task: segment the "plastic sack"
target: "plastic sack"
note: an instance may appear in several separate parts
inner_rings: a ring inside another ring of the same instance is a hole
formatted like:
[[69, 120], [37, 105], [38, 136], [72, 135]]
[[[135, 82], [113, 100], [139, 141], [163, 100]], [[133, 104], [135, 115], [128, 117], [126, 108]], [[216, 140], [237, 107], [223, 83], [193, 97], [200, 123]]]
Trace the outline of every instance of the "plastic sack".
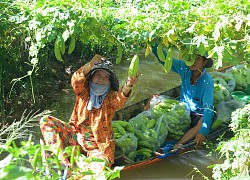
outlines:
[[137, 148], [137, 137], [132, 133], [127, 133], [121, 137], [120, 138], [115, 140], [116, 142], [116, 146], [118, 146], [122, 151], [126, 155], [132, 151], [135, 151]]
[[137, 139], [135, 135], [134, 134], [134, 128], [128, 123], [130, 122], [119, 120], [115, 120], [117, 121], [112, 121], [112, 125], [114, 134], [116, 149], [116, 153], [115, 151], [116, 156], [120, 156], [129, 153], [127, 152], [135, 151], [137, 148]]
[[160, 116], [157, 120], [155, 127], [155, 130], [157, 135], [158, 145], [156, 149], [153, 150], [156, 150], [160, 148], [160, 147], [165, 141], [168, 134], [168, 129], [167, 131], [168, 127], [167, 129], [168, 125], [168, 123], [165, 115], [161, 115], [163, 116]]
[[160, 95], [158, 96], [154, 96], [150, 101], [150, 107], [151, 109], [156, 105], [162, 102], [167, 99], [173, 99], [169, 96], [165, 95]]
[[191, 121], [190, 114], [190, 109], [187, 105], [187, 104], [174, 99], [170, 98], [167, 96], [159, 96], [151, 99], [152, 103], [149, 103], [152, 105], [151, 110], [154, 118], [157, 118], [165, 114], [168, 125], [167, 129], [168, 131], [168, 137], [173, 139], [176, 140], [180, 139], [189, 128], [190, 126]]
[[157, 117], [158, 118], [152, 118], [151, 112], [152, 111], [148, 110], [139, 114], [135, 117], [129, 120], [129, 122], [135, 129], [135, 134], [138, 139], [138, 149], [146, 148], [152, 150], [152, 151], [157, 150], [160, 148], [160, 147], [164, 142], [166, 138], [168, 133], [167, 128], [167, 123], [165, 115]]
[[214, 100], [214, 104], [215, 106], [221, 102], [224, 101], [226, 101], [232, 98], [232, 97], [229, 91], [226, 87], [221, 84], [218, 84], [214, 83], [214, 92], [213, 96]]
[[242, 104], [238, 101], [235, 99], [231, 99], [227, 101], [223, 101], [219, 103], [219, 104], [215, 106], [215, 110], [216, 112], [214, 121], [211, 127], [211, 130], [213, 130], [217, 128], [223, 123], [225, 122], [229, 124], [231, 120], [231, 116], [232, 112], [236, 110], [237, 109], [242, 107]]
[[235, 66], [231, 68], [226, 72], [228, 72], [232, 74], [235, 80], [236, 84], [235, 89], [233, 90], [238, 91], [242, 91], [248, 94], [250, 94], [250, 72], [249, 67], [243, 64], [241, 64], [236, 66]]
[[151, 119], [151, 113], [148, 109], [147, 111], [144, 111], [139, 114], [136, 116], [132, 118], [128, 121], [135, 129], [135, 130], [138, 129], [136, 130], [141, 129], [146, 129], [145, 121], [146, 122], [148, 122], [148, 119]]
[[229, 92], [235, 91], [234, 90], [236, 86], [236, 82], [234, 77], [232, 73], [228, 71], [228, 72], [223, 73], [221, 72], [212, 72], [210, 73], [213, 78], [214, 84], [219, 84], [223, 85]]

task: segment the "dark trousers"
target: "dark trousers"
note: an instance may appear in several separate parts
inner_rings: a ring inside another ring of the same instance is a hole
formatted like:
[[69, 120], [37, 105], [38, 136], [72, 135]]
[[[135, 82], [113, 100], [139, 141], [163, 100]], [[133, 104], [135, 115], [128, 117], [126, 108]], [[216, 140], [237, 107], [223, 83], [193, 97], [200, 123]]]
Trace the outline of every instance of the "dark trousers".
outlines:
[[202, 117], [204, 115], [200, 114], [190, 112], [192, 113], [190, 113], [191, 121], [190, 128], [192, 128], [196, 126], [198, 122]]

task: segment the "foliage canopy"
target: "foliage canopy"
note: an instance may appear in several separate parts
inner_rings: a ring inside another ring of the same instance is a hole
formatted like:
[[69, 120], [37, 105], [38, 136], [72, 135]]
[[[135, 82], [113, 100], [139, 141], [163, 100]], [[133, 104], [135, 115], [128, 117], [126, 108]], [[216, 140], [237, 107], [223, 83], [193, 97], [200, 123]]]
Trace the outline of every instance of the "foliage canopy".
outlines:
[[[108, 48], [121, 45], [124, 50], [128, 52], [136, 52], [144, 48], [151, 48], [147, 45], [162, 41], [167, 47], [174, 46], [180, 51], [186, 61], [195, 52], [202, 54], [206, 51], [217, 60], [217, 67], [222, 66], [222, 60], [229, 63], [232, 60], [236, 63], [243, 60], [247, 60], [250, 51], [249, 36], [250, 17], [249, 8], [250, 3], [248, 0], [224, 1], [216, 1], [194, 0], [185, 1], [181, 0], [173, 1], [151, 1], [133, 0], [123, 1], [119, 0], [89, 1], [69, 1], [55, 0], [31, 1], [20, 0], [12, 2], [8, 1], [2, 3], [3, 12], [1, 16], [2, 23], [7, 28], [2, 28], [3, 34], [6, 35], [10, 33], [21, 38], [21, 42], [27, 45], [31, 59], [31, 64], [36, 64], [37, 60], [31, 58], [37, 58], [40, 49], [50, 44], [58, 41], [62, 56], [65, 52], [65, 45], [70, 48], [69, 54], [72, 51], [74, 46], [69, 44], [76, 39], [80, 41], [84, 44], [90, 42], [93, 46], [101, 44]], [[6, 43], [2, 43], [4, 47]]]
[[224, 63], [237, 64], [243, 61], [248, 62], [250, 54], [250, 37], [249, 33], [250, 19], [250, 2], [247, 0], [237, 0], [233, 1], [227, 0], [212, 1], [200, 0], [179, 0], [173, 1], [157, 0], [104, 0], [100, 1], [94, 0], [75, 0], [71, 1], [67, 0], [40, 0], [36, 1], [22, 0], [3, 0], [0, 4], [0, 8], [1, 12], [0, 17], [0, 31], [1, 35], [0, 44], [0, 51], [2, 59], [0, 66], [1, 99], [6, 99], [12, 92], [9, 91], [15, 90], [15, 94], [19, 96], [18, 88], [13, 88], [14, 85], [22, 80], [27, 79], [24, 84], [20, 85], [21, 89], [30, 88], [33, 95], [39, 93], [39, 86], [36, 88], [38, 77], [44, 75], [44, 70], [51, 71], [49, 67], [50, 61], [56, 58], [62, 63], [65, 62], [66, 56], [71, 55], [75, 52], [79, 54], [87, 53], [94, 54], [96, 46], [104, 56], [111, 56], [118, 55], [116, 63], [127, 57], [132, 53], [137, 53], [146, 48], [145, 57], [151, 52], [151, 45], [158, 43], [162, 43], [166, 49], [175, 49], [179, 51], [179, 58], [192, 62], [194, 54], [203, 54], [207, 51], [210, 57], [215, 60], [215, 68], [221, 67]]

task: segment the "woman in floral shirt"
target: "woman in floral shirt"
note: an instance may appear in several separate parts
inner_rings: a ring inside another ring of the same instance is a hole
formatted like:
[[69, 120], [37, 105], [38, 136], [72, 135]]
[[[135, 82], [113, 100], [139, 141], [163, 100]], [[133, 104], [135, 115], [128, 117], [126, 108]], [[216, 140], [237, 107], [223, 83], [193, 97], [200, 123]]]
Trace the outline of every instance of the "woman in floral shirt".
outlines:
[[[79, 146], [83, 153], [89, 157], [94, 156], [105, 160], [110, 167], [114, 162], [114, 157], [115, 145], [112, 124], [112, 119], [116, 110], [122, 108], [131, 93], [131, 89], [138, 79], [137, 77], [128, 77], [125, 85], [119, 90], [119, 82], [113, 70], [113, 64], [109, 61], [105, 60], [105, 58], [99, 55], [95, 55], [90, 62], [79, 69], [73, 74], [71, 83], [76, 96], [76, 102], [69, 123], [66, 123], [54, 117], [50, 116], [43, 117], [40, 121], [40, 127], [46, 144], [55, 144], [59, 141], [57, 137], [59, 134], [59, 140], [61, 143], [61, 150], [68, 146]], [[61, 160], [65, 166], [69, 166], [70, 163], [66, 157], [61, 154]]]

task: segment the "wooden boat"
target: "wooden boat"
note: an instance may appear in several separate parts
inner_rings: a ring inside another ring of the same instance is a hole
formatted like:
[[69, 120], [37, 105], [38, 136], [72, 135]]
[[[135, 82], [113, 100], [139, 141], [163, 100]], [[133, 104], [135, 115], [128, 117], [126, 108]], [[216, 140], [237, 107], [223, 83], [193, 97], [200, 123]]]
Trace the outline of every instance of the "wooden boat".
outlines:
[[[195, 144], [194, 139], [186, 144], [180, 149], [179, 150], [174, 152], [170, 152], [166, 154], [155, 154], [151, 157], [148, 159], [136, 162], [134, 162], [128, 158], [124, 157], [125, 156], [117, 157], [115, 158], [115, 162], [113, 166], [124, 166], [124, 170], [134, 169], [134, 168], [146, 165], [157, 162], [165, 158], [170, 158], [176, 156], [177, 156], [194, 148], [195, 148]], [[143, 100], [119, 110], [115, 113], [114, 120], [123, 120], [127, 121], [142, 112], [149, 99], [149, 98]], [[212, 140], [215, 139], [228, 130], [228, 124], [225, 123], [220, 125], [217, 129], [211, 131], [207, 138], [208, 140]], [[163, 95], [166, 95], [175, 99], [178, 99], [180, 94], [180, 86], [178, 86], [174, 88], [161, 93], [159, 94]], [[218, 71], [222, 72], [231, 67], [231, 66], [227, 67], [219, 70]]]

